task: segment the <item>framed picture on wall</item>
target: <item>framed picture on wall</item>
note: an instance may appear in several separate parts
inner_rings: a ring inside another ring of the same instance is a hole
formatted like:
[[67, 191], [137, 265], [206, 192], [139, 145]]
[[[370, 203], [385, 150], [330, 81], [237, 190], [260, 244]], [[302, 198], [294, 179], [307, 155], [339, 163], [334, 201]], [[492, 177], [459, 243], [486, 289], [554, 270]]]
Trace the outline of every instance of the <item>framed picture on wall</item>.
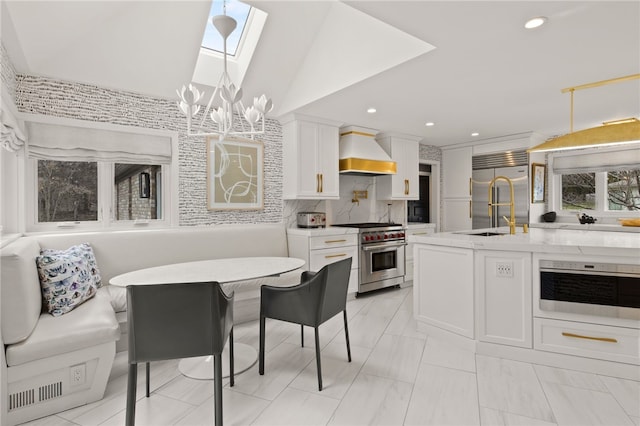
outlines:
[[545, 203], [546, 187], [546, 165], [539, 163], [532, 163], [532, 171], [531, 202], [534, 203]]
[[229, 138], [221, 142], [215, 137], [210, 137], [207, 141], [207, 206], [209, 210], [243, 209], [263, 209], [264, 185], [263, 165], [264, 157], [264, 147], [262, 142], [248, 139], [236, 138]]
[[150, 174], [146, 172], [142, 172], [139, 176], [139, 198], [150, 198]]

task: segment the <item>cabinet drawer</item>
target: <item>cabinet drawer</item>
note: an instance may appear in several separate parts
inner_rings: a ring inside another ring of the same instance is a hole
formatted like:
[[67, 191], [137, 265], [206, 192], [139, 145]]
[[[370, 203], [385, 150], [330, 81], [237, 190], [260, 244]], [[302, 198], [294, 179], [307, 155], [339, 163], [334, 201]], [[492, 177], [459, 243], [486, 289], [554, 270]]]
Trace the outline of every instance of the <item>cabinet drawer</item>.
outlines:
[[574, 322], [539, 318], [534, 318], [534, 348], [541, 350], [633, 364], [640, 364], [640, 330], [635, 329]]
[[320, 249], [332, 248], [346, 246], [358, 246], [358, 234], [343, 234], [341, 235], [318, 236], [310, 237], [309, 245], [311, 250]]
[[358, 268], [358, 246], [349, 246], [347, 247], [314, 250], [310, 252], [310, 256], [309, 269], [312, 271], [318, 271], [325, 265], [351, 257], [352, 259], [352, 269]]

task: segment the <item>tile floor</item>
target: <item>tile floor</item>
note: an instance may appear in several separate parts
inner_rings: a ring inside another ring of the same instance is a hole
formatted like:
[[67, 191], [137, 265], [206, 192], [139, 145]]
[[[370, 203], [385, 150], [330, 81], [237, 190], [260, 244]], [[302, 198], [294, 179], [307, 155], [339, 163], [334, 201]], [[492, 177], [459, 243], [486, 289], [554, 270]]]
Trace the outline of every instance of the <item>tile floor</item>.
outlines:
[[[472, 354], [416, 331], [412, 314], [411, 287], [361, 297], [348, 302], [349, 325], [353, 360], [347, 363], [341, 314], [324, 324], [320, 329], [324, 391], [317, 392], [312, 329], [308, 329], [305, 338], [306, 348], [299, 347], [299, 326], [276, 321], [267, 322], [267, 347], [265, 375], [259, 377], [256, 365], [236, 377], [236, 386], [230, 389], [226, 380], [223, 393], [225, 425], [479, 425], [640, 425], [640, 382], [631, 381]], [[213, 382], [188, 379], [177, 372], [177, 361], [152, 363], [152, 396], [144, 398], [144, 374], [140, 374], [136, 420], [137, 425], [213, 425]], [[100, 401], [28, 423], [32, 426], [57, 425], [123, 425], [125, 416], [126, 380], [126, 354], [118, 354], [104, 398]], [[258, 322], [252, 322], [235, 327], [235, 340], [258, 347]]]

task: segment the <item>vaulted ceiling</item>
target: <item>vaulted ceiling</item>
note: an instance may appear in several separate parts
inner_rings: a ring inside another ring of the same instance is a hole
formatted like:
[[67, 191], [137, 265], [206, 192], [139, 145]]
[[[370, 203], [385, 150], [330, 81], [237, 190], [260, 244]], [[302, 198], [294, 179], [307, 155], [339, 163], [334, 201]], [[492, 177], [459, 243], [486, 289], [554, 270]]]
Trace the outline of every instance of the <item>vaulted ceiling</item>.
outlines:
[[[569, 132], [570, 95], [561, 93], [562, 88], [640, 73], [640, 2], [636, 1], [356, 1], [246, 1], [269, 15], [242, 84], [246, 99], [266, 92], [275, 102], [274, 118], [292, 111], [379, 130], [421, 136], [426, 144], [445, 145], [533, 131], [548, 136]], [[192, 80], [210, 4], [206, 1], [33, 1], [3, 0], [2, 5], [2, 42], [18, 72], [92, 84], [176, 100], [175, 89]], [[575, 130], [596, 126], [608, 120], [640, 116], [640, 80], [635, 80], [575, 92]], [[525, 19], [541, 15], [549, 18], [546, 25], [535, 30], [524, 30]], [[371, 106], [378, 110], [374, 115], [365, 111]], [[218, 75], [211, 75], [211, 84], [216, 84]], [[425, 128], [427, 120], [436, 124]]]

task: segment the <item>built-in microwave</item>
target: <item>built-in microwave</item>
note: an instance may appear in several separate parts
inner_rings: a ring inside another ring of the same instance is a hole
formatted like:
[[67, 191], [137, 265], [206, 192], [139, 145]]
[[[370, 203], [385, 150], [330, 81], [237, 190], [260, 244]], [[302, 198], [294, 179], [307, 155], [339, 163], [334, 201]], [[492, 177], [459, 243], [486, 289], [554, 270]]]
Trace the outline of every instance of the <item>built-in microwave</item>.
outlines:
[[640, 320], [640, 265], [556, 260], [539, 260], [539, 309], [545, 311], [571, 313], [629, 319]]

